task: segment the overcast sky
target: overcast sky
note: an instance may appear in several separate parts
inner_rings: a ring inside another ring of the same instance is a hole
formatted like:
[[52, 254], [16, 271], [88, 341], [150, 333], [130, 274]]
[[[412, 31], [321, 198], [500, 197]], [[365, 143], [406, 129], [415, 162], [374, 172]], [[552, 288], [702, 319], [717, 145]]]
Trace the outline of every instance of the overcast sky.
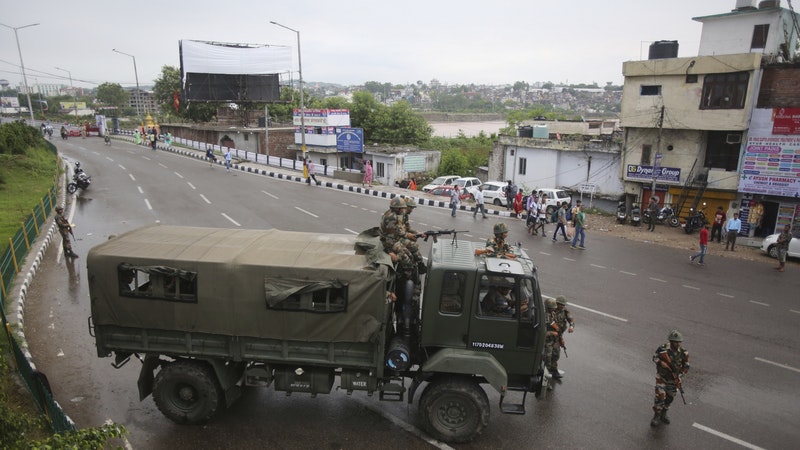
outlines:
[[[102, 1], [6, 0], [0, 8], [0, 23], [18, 28], [35, 22], [40, 25], [17, 30], [29, 83], [69, 83], [67, 73], [54, 67], [70, 70], [75, 86], [93, 87], [105, 82], [136, 86], [132, 58], [111, 51], [115, 48], [135, 56], [140, 86], [151, 85], [164, 65], [180, 66], [178, 43], [181, 39], [292, 46], [292, 70], [297, 78], [297, 34], [269, 23], [275, 21], [300, 31], [303, 77], [306, 82], [329, 82], [350, 85], [373, 81], [405, 84], [436, 79], [445, 84], [499, 84], [544, 81], [575, 83], [622, 84], [622, 62], [647, 59], [649, 43], [659, 40], [679, 40], [679, 56], [697, 55], [702, 25], [691, 18], [731, 12], [737, 0], [605, 0], [541, 1], [409, 0], [393, 2], [351, 0], [329, 1], [222, 0]], [[0, 77], [15, 86], [22, 81], [13, 30], [0, 26]]]

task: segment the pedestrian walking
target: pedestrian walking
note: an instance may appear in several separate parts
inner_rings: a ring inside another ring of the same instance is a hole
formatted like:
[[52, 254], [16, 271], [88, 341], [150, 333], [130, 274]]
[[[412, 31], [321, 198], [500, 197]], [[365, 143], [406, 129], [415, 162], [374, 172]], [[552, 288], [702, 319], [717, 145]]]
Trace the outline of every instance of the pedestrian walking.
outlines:
[[563, 238], [565, 242], [569, 242], [566, 232], [567, 221], [566, 218], [566, 214], [568, 207], [568, 202], [564, 201], [563, 204], [559, 204], [558, 208], [556, 212], [557, 216], [556, 221], [556, 227], [553, 234], [552, 241], [556, 243], [556, 237], [559, 230], [561, 230]]
[[651, 196], [649, 204], [647, 209], [649, 220], [648, 227], [648, 231], [655, 232], [655, 224], [657, 219], [658, 211], [658, 204], [659, 198], [656, 196]]
[[168, 131], [165, 136], [165, 140], [166, 148], [169, 150], [171, 147], [172, 140], [172, 136], [170, 132]]
[[475, 209], [473, 213], [473, 216], [475, 219], [479, 210], [482, 214], [482, 216], [485, 220], [487, 218], [484, 204], [484, 200], [483, 187], [478, 185], [478, 189], [475, 195], [475, 200], [476, 204]]
[[230, 148], [226, 148], [226, 151], [224, 156], [225, 160], [226, 172], [230, 173], [231, 164], [232, 160], [232, 156]]
[[699, 257], [699, 265], [704, 265], [704, 256], [706, 255], [709, 238], [708, 225], [704, 223], [702, 228], [700, 232], [699, 243], [700, 251], [697, 253], [689, 257], [690, 264], [694, 263], [694, 260]]
[[364, 177], [362, 181], [362, 186], [363, 188], [366, 183], [369, 187], [372, 187], [373, 175], [373, 169], [372, 165], [371, 160], [367, 160], [364, 167], [365, 171]]
[[689, 355], [687, 350], [682, 347], [683, 336], [678, 330], [672, 330], [668, 335], [669, 342], [658, 347], [652, 359], [656, 366], [655, 398], [653, 407], [654, 415], [650, 423], [653, 427], [658, 426], [660, 421], [665, 424], [671, 423], [667, 413], [678, 391], [683, 395], [682, 381], [681, 377], [689, 371]]
[[584, 246], [585, 236], [585, 232], [584, 230], [586, 221], [582, 206], [579, 205], [575, 207], [576, 211], [573, 215], [573, 220], [574, 224], [575, 232], [571, 245], [571, 249], [576, 249], [576, 244], [578, 241], [579, 236], [580, 238], [580, 244], [578, 248], [585, 251], [585, 244]]
[[452, 218], [456, 216], [456, 211], [459, 205], [460, 198], [459, 197], [459, 189], [458, 185], [454, 185], [450, 193], [451, 200], [450, 204], [452, 212], [451, 214]]
[[786, 224], [782, 233], [778, 237], [776, 244], [776, 248], [778, 253], [779, 266], [775, 269], [779, 272], [785, 272], [785, 264], [787, 256], [788, 248], [793, 236], [791, 232], [791, 226], [788, 224]]
[[307, 158], [306, 160], [308, 175], [306, 183], [310, 186], [311, 182], [312, 178], [314, 180], [314, 184], [315, 186], [319, 184], [315, 176], [315, 167], [313, 162], [311, 158]]
[[734, 251], [735, 247], [736, 239], [741, 230], [741, 221], [738, 213], [733, 213], [733, 219], [729, 219], [724, 228], [726, 233], [726, 243], [725, 250], [727, 251], [730, 246], [730, 251]]

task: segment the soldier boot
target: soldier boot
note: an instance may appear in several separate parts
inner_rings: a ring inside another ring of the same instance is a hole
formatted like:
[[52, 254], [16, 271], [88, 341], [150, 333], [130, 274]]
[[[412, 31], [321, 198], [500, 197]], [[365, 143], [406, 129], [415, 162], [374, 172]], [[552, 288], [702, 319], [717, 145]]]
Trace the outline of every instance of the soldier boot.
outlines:
[[660, 421], [660, 416], [659, 412], [655, 412], [655, 413], [652, 419], [651, 420], [650, 425], [651, 427], [655, 427], [659, 425]]
[[660, 414], [660, 421], [666, 424], [670, 424], [670, 420], [667, 415], [667, 409], [662, 409], [661, 413]]

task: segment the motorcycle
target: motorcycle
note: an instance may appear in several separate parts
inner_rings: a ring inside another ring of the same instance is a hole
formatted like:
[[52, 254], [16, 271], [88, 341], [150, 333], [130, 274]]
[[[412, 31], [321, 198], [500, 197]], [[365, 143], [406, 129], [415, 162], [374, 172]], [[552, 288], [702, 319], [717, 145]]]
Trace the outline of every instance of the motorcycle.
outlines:
[[639, 226], [641, 223], [641, 211], [640, 207], [636, 204], [634, 204], [631, 210], [631, 215], [630, 219], [633, 226]]
[[705, 203], [703, 203], [703, 208], [696, 211], [692, 207], [690, 210], [690, 214], [687, 218], [684, 226], [684, 230], [687, 234], [691, 234], [695, 229], [701, 229], [704, 225], [708, 224], [704, 213]]
[[91, 183], [91, 177], [85, 173], [83, 169], [80, 167], [80, 163], [76, 161], [74, 174], [71, 182], [67, 186], [67, 192], [71, 194], [75, 193], [79, 188], [83, 190], [87, 189]]
[[671, 206], [665, 205], [659, 212], [657, 218], [658, 221], [663, 224], [669, 224], [670, 227], [678, 227], [680, 224], [680, 220], [675, 214], [673, 209]]
[[617, 221], [621, 224], [625, 224], [627, 221], [627, 215], [626, 206], [624, 201], [620, 201], [618, 206], [617, 213]]

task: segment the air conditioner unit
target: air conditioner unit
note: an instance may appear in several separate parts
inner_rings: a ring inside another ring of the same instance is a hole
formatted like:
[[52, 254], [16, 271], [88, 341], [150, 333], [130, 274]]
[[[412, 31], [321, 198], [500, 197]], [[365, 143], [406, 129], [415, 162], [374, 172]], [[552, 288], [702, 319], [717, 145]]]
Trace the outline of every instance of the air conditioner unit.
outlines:
[[739, 133], [730, 133], [726, 135], [726, 144], [740, 144], [742, 139], [742, 135]]

